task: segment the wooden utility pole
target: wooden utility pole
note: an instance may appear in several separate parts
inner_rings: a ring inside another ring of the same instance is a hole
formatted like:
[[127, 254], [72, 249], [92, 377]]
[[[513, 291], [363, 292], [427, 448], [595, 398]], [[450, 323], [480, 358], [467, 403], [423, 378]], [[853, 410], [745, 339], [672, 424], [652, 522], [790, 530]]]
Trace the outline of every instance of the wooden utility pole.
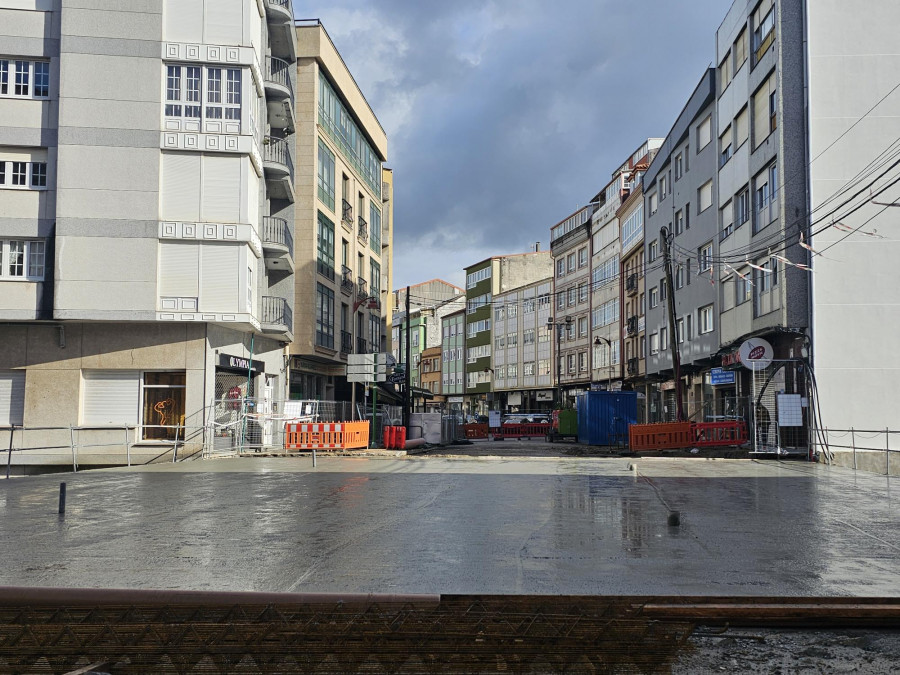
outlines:
[[660, 241], [663, 249], [667, 295], [667, 301], [669, 320], [669, 338], [676, 394], [676, 421], [685, 421], [683, 402], [683, 396], [680, 367], [680, 358], [678, 350], [677, 329], [674, 293], [675, 289], [673, 281], [672, 264], [670, 247], [671, 243], [670, 235], [666, 227], [661, 227], [660, 232]]

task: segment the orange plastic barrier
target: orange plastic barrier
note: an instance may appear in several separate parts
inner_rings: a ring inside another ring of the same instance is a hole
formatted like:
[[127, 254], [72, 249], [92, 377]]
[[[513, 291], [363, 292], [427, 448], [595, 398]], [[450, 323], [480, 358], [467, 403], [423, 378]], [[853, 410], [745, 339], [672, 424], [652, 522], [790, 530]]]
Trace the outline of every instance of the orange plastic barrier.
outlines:
[[672, 449], [690, 447], [694, 442], [693, 424], [689, 422], [679, 422], [677, 423], [661, 423], [629, 426], [629, 445], [631, 450], [649, 450]]
[[487, 439], [489, 430], [488, 424], [480, 423], [470, 423], [470, 424], [461, 425], [465, 432], [467, 439]]
[[722, 422], [694, 423], [694, 445], [699, 447], [710, 446], [739, 446], [748, 441], [747, 427], [743, 421], [726, 421]]
[[285, 425], [285, 442], [284, 446], [286, 450], [298, 450], [311, 449], [324, 450], [366, 448], [369, 443], [369, 422], [359, 422], [325, 423], [290, 423]]
[[551, 423], [528, 423], [522, 424], [503, 425], [500, 429], [499, 433], [494, 433], [494, 437], [509, 438], [538, 437], [545, 437], [549, 432], [551, 428]]

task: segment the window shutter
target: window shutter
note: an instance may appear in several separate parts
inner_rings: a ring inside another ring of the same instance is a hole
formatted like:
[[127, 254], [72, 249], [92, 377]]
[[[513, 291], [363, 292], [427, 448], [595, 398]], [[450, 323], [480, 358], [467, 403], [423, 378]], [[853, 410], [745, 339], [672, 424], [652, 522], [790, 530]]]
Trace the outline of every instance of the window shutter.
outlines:
[[191, 222], [199, 221], [199, 207], [198, 190], [200, 186], [200, 166], [201, 156], [188, 153], [162, 153], [162, 219], [167, 220], [181, 220]]
[[200, 312], [239, 312], [240, 260], [240, 246], [224, 244], [203, 244], [201, 248], [201, 265]]
[[140, 371], [93, 371], [85, 370], [83, 376], [82, 425], [138, 424], [139, 420], [140, 400]]
[[753, 110], [754, 118], [753, 123], [754, 145], [754, 149], [760, 145], [760, 143], [768, 137], [770, 133], [769, 110], [769, 95], [772, 89], [774, 82], [774, 73], [759, 88], [753, 98]]
[[738, 115], [735, 122], [735, 147], [740, 146], [748, 137], [748, 112], [746, 106]]
[[201, 207], [201, 218], [208, 222], [235, 223], [240, 222], [240, 211], [241, 195], [243, 183], [241, 177], [242, 158], [234, 156], [203, 156], [203, 165], [202, 194]]
[[199, 244], [194, 242], [172, 242], [164, 241], [160, 243], [159, 260], [159, 296], [164, 297], [197, 297], [199, 290]]
[[11, 370], [7, 371], [0, 371], [0, 425], [22, 425], [24, 417], [25, 379], [26, 372], [22, 370]]

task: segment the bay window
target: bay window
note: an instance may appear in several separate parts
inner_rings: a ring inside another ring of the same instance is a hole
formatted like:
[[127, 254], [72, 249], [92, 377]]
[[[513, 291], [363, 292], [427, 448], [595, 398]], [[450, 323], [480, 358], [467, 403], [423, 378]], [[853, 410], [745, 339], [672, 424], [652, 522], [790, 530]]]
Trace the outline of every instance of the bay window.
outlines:
[[242, 108], [243, 72], [241, 68], [224, 68], [216, 66], [186, 65], [168, 64], [166, 68], [166, 97], [164, 109], [167, 124], [165, 128], [192, 131], [203, 131], [213, 133], [241, 133]]

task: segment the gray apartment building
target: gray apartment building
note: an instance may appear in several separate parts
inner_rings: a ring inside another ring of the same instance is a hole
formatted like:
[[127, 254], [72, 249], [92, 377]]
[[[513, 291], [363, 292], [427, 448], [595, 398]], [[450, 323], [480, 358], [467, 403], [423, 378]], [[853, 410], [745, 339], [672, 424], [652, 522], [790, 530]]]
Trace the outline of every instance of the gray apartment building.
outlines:
[[[207, 421], [206, 407], [223, 398], [259, 397], [268, 403], [286, 397], [286, 345], [293, 339], [293, 268], [290, 226], [294, 219], [291, 162], [294, 68], [297, 51], [291, 2], [151, 0], [139, 3], [62, 0], [0, 0], [0, 281], [0, 426], [117, 428], [121, 446], [104, 448], [102, 458], [82, 453], [82, 464], [124, 462], [127, 436], [133, 455], [157, 456], [175, 438], [196, 438]], [[31, 435], [28, 445], [68, 445], [70, 431]], [[21, 463], [54, 461], [22, 453], [15, 455]]]
[[590, 300], [591, 270], [591, 216], [597, 209], [598, 197], [594, 197], [584, 206], [551, 228], [551, 254], [554, 266], [553, 285], [552, 319], [554, 324], [552, 339], [555, 356], [554, 384], [561, 394], [563, 401], [573, 402], [576, 394], [590, 387], [590, 343], [589, 326], [591, 307]]
[[[671, 341], [673, 334], [677, 344], [684, 390], [685, 414], [692, 415], [712, 396], [709, 371], [718, 364], [720, 338], [718, 316], [718, 274], [712, 265], [718, 245], [718, 213], [715, 202], [718, 156], [714, 133], [716, 127], [715, 104], [715, 69], [707, 69], [643, 177], [644, 207], [646, 212], [645, 275], [647, 352], [646, 371], [649, 378], [656, 380], [649, 392], [650, 421], [674, 420], [675, 402]], [[673, 289], [668, 289], [663, 252], [663, 227], [667, 235], [671, 253]], [[668, 292], [674, 293], [675, 325], [670, 319]]]
[[441, 390], [446, 399], [446, 403], [451, 410], [462, 410], [463, 396], [465, 389], [465, 310], [461, 309], [441, 317], [442, 329]]
[[554, 280], [549, 277], [497, 295], [494, 299], [494, 307], [492, 372], [493, 390], [498, 403], [495, 408], [505, 412], [533, 412], [550, 410], [554, 399], [553, 393], [552, 359], [555, 348], [552, 342], [554, 327], [548, 325], [553, 309], [551, 293]]

